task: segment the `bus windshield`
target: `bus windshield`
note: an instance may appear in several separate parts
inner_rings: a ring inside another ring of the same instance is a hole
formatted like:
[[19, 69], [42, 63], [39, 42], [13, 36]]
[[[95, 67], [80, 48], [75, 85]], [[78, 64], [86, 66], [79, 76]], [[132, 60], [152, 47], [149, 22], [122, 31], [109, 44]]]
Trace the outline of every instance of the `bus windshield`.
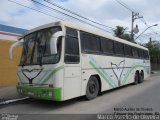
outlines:
[[48, 28], [37, 31], [29, 34], [25, 36], [24, 37], [24, 43], [23, 48], [22, 55], [20, 63], [20, 66], [31, 65], [51, 64], [54, 64], [58, 62], [60, 57], [60, 52], [61, 40], [58, 40], [57, 47], [57, 54], [51, 54], [50, 47], [50, 41], [53, 34], [59, 31], [61, 31], [61, 27], [57, 26], [49, 28]]

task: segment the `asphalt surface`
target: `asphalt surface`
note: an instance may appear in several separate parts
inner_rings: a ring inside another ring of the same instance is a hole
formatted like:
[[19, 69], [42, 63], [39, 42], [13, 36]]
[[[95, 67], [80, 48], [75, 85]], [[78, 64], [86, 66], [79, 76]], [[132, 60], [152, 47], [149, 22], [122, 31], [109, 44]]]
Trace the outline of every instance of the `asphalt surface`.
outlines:
[[2, 87], [1, 85], [0, 90], [0, 102], [3, 100], [9, 100], [19, 98], [23, 98], [23, 96], [18, 94], [16, 88], [16, 86], [6, 86]]
[[[56, 118], [57, 119], [65, 119], [69, 118], [71, 120], [78, 119], [82, 120], [83, 119], [98, 119], [96, 114], [112, 114], [116, 112], [117, 113], [132, 113], [136, 112], [147, 113], [156, 113], [154, 112], [160, 113], [160, 72], [159, 72], [146, 79], [143, 83], [136, 85], [129, 85], [113, 90], [105, 92], [104, 92], [102, 96], [98, 96], [96, 99], [89, 101], [85, 101], [82, 97], [70, 100], [63, 102], [57, 102], [51, 101], [37, 100], [33, 99], [23, 102], [8, 105], [2, 106], [0, 106], [0, 114], [6, 116], [6, 113], [16, 115], [20, 114], [18, 118], [23, 118], [23, 120], [28, 120], [32, 119], [36, 120], [45, 118], [50, 119]], [[67, 114], [82, 114], [80, 115], [65, 115]], [[59, 115], [61, 114], [66, 114], [64, 115]], [[87, 115], [82, 115], [84, 114], [89, 114]]]

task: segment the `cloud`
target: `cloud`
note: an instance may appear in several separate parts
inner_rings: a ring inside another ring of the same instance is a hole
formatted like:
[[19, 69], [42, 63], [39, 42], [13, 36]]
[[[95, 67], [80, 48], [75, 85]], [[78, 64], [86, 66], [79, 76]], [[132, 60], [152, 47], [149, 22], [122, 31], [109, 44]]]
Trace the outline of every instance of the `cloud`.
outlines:
[[54, 0], [57, 2], [67, 2], [69, 0]]
[[[92, 20], [97, 21], [98, 21], [103, 24], [113, 27], [120, 25], [126, 27], [130, 30], [131, 24], [131, 11], [128, 10], [119, 4], [114, 0], [50, 0], [73, 11]], [[57, 21], [57, 19], [34, 11], [24, 7], [17, 5], [6, 0], [1, 0], [0, 15], [0, 23], [23, 28], [30, 29], [37, 26], [51, 22]], [[141, 16], [142, 15], [149, 25], [154, 25], [152, 24], [159, 23], [160, 25], [160, 20], [159, 18], [160, 14], [159, 9], [160, 5], [160, 1], [158, 0], [140, 0], [142, 1], [136, 0], [119, 0], [125, 3], [131, 8], [139, 12]], [[26, 0], [20, 1], [22, 0], [15, 0], [25, 5], [31, 7], [33, 7], [44, 12], [53, 16], [59, 17], [64, 19], [66, 20], [70, 20], [74, 21], [74, 20], [63, 15], [61, 15], [57, 13], [52, 10], [50, 10], [41, 6], [39, 6], [30, 1]], [[138, 24], [141, 33], [147, 26], [139, 19], [135, 21], [135, 25]], [[160, 29], [159, 27], [152, 28], [156, 31]], [[50, 5], [41, 0], [37, 2], [42, 2], [48, 5]], [[50, 6], [55, 8], [56, 9], [61, 10], [51, 5]], [[146, 32], [151, 32], [151, 30], [147, 30]]]

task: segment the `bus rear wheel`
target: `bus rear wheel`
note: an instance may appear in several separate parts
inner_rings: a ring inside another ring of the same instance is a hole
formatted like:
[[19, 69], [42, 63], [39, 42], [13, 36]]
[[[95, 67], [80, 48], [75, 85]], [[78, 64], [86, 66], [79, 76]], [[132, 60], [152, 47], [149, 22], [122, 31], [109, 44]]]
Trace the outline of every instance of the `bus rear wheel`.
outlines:
[[91, 77], [90, 78], [87, 85], [86, 94], [86, 99], [89, 100], [96, 98], [98, 94], [99, 90], [99, 85], [98, 81], [96, 77], [93, 76]]
[[136, 72], [134, 78], [134, 85], [138, 84], [139, 79], [139, 75], [138, 72]]
[[144, 80], [144, 74], [142, 70], [139, 76], [139, 81], [137, 82], [142, 83]]

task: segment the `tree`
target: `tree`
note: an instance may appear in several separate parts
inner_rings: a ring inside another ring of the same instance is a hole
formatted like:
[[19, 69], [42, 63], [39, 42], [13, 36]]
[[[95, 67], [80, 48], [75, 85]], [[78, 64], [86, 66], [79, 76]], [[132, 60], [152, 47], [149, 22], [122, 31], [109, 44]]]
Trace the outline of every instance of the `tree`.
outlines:
[[122, 38], [123, 39], [128, 40], [126, 41], [131, 41], [131, 38], [129, 34], [125, 33]]
[[160, 42], [156, 41], [151, 41], [145, 44], [145, 46], [149, 49], [150, 53], [150, 57], [151, 63], [153, 63], [160, 64]]
[[125, 30], [124, 28], [120, 26], [116, 26], [116, 30], [115, 28], [114, 33], [116, 37], [123, 38], [123, 37]]
[[130, 34], [128, 34], [124, 31], [127, 29], [121, 26], [116, 26], [116, 30], [115, 28], [114, 33], [115, 36], [120, 38], [123, 39], [128, 40], [126, 41], [131, 41]]

